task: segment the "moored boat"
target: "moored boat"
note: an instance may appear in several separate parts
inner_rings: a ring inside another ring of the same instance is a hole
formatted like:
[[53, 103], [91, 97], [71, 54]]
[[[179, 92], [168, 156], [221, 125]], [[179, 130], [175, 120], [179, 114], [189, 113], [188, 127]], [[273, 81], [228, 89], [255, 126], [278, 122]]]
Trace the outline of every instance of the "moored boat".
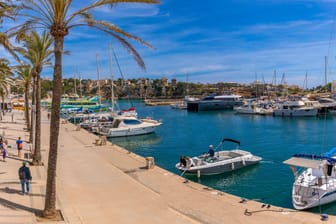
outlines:
[[[297, 154], [283, 163], [290, 165], [295, 177], [292, 189], [292, 203], [295, 209], [303, 210], [326, 204], [336, 201], [336, 173], [335, 171], [336, 157], [333, 156], [336, 152], [336, 147], [328, 152], [321, 156], [315, 155]], [[297, 167], [302, 168], [297, 172]]]
[[233, 109], [235, 106], [239, 106], [243, 105], [243, 101], [241, 97], [242, 96], [231, 94], [226, 94], [220, 95], [215, 94], [208, 96], [201, 100], [199, 100], [191, 101], [187, 102], [187, 110], [190, 111], [205, 111], [214, 110]]
[[275, 110], [274, 108], [273, 114], [274, 116], [291, 117], [306, 117], [317, 116], [319, 107], [318, 108], [319, 103], [317, 101], [299, 100], [289, 100], [284, 102], [277, 105], [278, 106]]
[[113, 121], [112, 126], [106, 127], [101, 127], [98, 134], [103, 135], [111, 138], [114, 137], [124, 137], [131, 136], [148, 134], [154, 132], [156, 128], [162, 124], [160, 121], [155, 120], [147, 118], [145, 119], [139, 119], [135, 117], [117, 116], [119, 117], [114, 117]]

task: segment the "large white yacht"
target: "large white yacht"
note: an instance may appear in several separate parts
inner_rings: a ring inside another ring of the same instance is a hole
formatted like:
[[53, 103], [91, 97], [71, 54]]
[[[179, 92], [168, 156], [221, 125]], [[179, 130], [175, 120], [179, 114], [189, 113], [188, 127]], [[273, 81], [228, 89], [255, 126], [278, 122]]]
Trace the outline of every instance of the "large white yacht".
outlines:
[[215, 110], [232, 109], [236, 106], [240, 106], [243, 105], [243, 101], [240, 95], [229, 94], [225, 94], [221, 95], [214, 94], [209, 96], [208, 96], [201, 100], [191, 101], [190, 100], [187, 104], [187, 110], [190, 111], [202, 111]]

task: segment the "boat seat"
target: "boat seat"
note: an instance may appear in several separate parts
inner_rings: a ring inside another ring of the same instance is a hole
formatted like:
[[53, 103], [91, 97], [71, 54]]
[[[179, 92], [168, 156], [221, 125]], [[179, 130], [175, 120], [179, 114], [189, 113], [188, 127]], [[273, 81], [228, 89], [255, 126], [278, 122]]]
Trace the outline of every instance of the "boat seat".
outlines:
[[219, 159], [224, 160], [228, 159], [232, 159], [232, 157], [228, 155], [222, 155], [224, 156], [219, 156]]

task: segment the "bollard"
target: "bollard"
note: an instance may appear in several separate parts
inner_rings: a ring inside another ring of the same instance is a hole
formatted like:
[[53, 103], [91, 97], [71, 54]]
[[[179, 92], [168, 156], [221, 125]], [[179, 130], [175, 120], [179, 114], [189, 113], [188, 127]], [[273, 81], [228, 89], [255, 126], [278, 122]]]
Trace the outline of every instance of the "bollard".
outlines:
[[328, 219], [328, 214], [321, 214], [321, 221], [327, 221]]
[[154, 157], [146, 157], [146, 167], [147, 169], [151, 169], [154, 168], [155, 162], [154, 161]]
[[101, 145], [106, 145], [107, 138], [105, 137], [107, 136], [100, 136]]

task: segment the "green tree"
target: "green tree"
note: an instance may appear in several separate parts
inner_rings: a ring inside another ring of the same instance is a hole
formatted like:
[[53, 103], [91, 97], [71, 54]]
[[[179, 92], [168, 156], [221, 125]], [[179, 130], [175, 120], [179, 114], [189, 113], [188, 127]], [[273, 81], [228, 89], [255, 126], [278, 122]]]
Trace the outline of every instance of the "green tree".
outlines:
[[69, 30], [79, 26], [86, 26], [97, 29], [111, 36], [120, 42], [132, 55], [141, 68], [145, 69], [145, 65], [141, 57], [127, 39], [134, 40], [139, 42], [149, 47], [152, 46], [140, 38], [130, 34], [124, 31], [115, 25], [108, 22], [95, 20], [91, 14], [91, 10], [106, 6], [113, 6], [119, 3], [145, 3], [150, 4], [159, 3], [159, 0], [99, 0], [89, 3], [82, 1], [81, 4], [88, 4], [84, 7], [79, 9], [70, 8], [75, 5], [72, 0], [25, 0], [23, 6], [25, 10], [21, 13], [25, 17], [26, 21], [20, 28], [19, 32], [26, 32], [27, 29], [44, 28], [49, 30], [54, 39], [54, 52], [55, 60], [54, 64], [53, 83], [52, 109], [51, 117], [50, 134], [53, 138], [50, 138], [47, 180], [45, 205], [43, 214], [47, 217], [53, 217], [57, 214], [56, 207], [56, 172], [58, 148], [59, 125], [60, 113], [60, 103], [62, 92], [62, 59], [64, 44], [64, 38], [69, 34]]

